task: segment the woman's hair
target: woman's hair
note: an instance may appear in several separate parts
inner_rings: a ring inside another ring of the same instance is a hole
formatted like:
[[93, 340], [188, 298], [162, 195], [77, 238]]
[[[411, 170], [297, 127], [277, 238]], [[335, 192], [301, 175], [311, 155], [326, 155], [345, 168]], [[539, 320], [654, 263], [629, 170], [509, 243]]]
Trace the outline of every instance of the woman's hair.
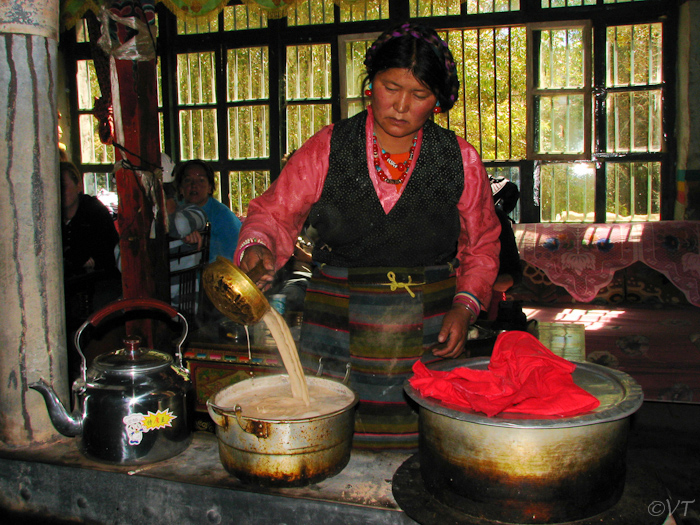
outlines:
[[437, 98], [443, 111], [447, 111], [452, 108], [458, 97], [459, 85], [455, 62], [447, 45], [433, 29], [422, 25], [403, 23], [383, 32], [367, 51], [364, 63], [367, 71], [365, 83], [372, 82], [377, 73], [392, 68], [409, 69], [417, 79], [427, 86]]
[[183, 180], [189, 168], [193, 166], [201, 166], [204, 170], [210, 185], [213, 189], [215, 186], [215, 176], [213, 168], [209, 164], [202, 160], [198, 159], [193, 159], [183, 163], [176, 168], [175, 179], [175, 186], [178, 192], [181, 189]]
[[63, 175], [62, 174], [67, 171], [71, 179], [74, 183], [82, 188], [83, 183], [82, 180], [82, 175], [79, 170], [72, 162], [66, 161], [61, 161], [60, 163], [59, 174]]

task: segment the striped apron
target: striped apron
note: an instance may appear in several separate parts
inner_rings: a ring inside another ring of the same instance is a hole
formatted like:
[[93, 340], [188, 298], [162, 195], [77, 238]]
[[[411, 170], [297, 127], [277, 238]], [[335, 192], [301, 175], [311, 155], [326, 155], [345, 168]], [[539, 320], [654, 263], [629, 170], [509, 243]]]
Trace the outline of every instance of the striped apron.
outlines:
[[451, 307], [455, 291], [454, 266], [447, 265], [418, 268], [341, 268], [324, 265], [315, 271], [306, 293], [300, 345], [300, 357], [306, 373], [313, 375], [320, 371], [323, 376], [339, 380], [349, 375], [349, 385], [360, 397], [355, 424], [354, 447], [373, 450], [386, 449], [413, 451], [418, 447], [418, 411], [411, 406], [403, 388], [405, 382], [412, 374], [412, 366], [437, 339], [444, 315]]

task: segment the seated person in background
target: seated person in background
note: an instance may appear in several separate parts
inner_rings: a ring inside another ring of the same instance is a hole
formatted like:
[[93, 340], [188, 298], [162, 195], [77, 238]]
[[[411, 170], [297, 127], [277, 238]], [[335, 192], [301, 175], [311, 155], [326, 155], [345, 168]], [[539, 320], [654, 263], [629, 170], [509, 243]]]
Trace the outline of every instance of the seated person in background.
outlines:
[[175, 180], [176, 188], [184, 203], [197, 205], [205, 212], [210, 225], [210, 262], [220, 255], [232, 260], [237, 243], [241, 222], [229, 208], [212, 197], [215, 185], [214, 171], [208, 164], [201, 160], [190, 160], [180, 165], [176, 171]]
[[[171, 272], [192, 268], [200, 263], [201, 254], [191, 253], [202, 249], [203, 238], [200, 232], [206, 228], [207, 222], [207, 217], [203, 209], [195, 204], [187, 204], [176, 200], [176, 191], [172, 183], [165, 183], [163, 187], [166, 199], [166, 209], [168, 216], [168, 227], [170, 262], [169, 267]], [[180, 292], [180, 277], [172, 276], [170, 282], [171, 305], [176, 308], [181, 309]], [[194, 310], [193, 315], [197, 313], [197, 303]], [[199, 283], [197, 283], [194, 290], [198, 290]]]
[[[119, 239], [112, 216], [108, 208], [95, 197], [83, 194], [83, 180], [82, 175], [76, 166], [69, 162], [60, 162], [62, 221], [62, 233], [65, 297], [66, 325], [68, 340], [68, 348], [73, 349], [72, 334], [91, 314], [118, 298], [121, 294], [121, 277], [116, 265], [115, 252]], [[78, 353], [69, 349], [68, 354], [69, 375], [71, 382], [78, 376], [80, 365]]]
[[512, 227], [512, 221], [508, 215], [514, 210], [519, 198], [519, 190], [516, 184], [502, 177], [490, 177], [490, 181], [495, 205], [496, 213], [501, 225], [501, 232], [499, 237], [501, 245], [499, 257], [499, 272], [493, 287], [493, 293], [487, 316], [487, 320], [496, 320], [499, 310], [499, 304], [506, 300], [506, 291], [521, 281], [522, 277], [522, 269], [519, 254]]
[[96, 197], [83, 194], [82, 175], [74, 164], [67, 162], [60, 162], [60, 168], [62, 195], [62, 230], [64, 273], [65, 279], [86, 274], [95, 271], [102, 271], [109, 276], [118, 276], [114, 252], [119, 239], [111, 213]]

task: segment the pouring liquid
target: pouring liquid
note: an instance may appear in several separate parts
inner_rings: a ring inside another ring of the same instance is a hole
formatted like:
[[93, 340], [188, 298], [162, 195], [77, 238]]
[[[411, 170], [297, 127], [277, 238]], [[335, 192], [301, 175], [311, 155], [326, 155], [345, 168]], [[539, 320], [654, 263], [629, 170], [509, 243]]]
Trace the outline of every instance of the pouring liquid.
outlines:
[[266, 324], [277, 345], [288, 376], [269, 376], [251, 379], [249, 387], [244, 390], [233, 387], [220, 393], [216, 404], [230, 409], [240, 405], [242, 416], [251, 418], [262, 417], [266, 419], [284, 421], [305, 419], [333, 413], [344, 409], [353, 402], [353, 393], [347, 388], [341, 392], [316, 381], [309, 385], [303, 371], [295, 343], [286, 322], [277, 311], [271, 309], [261, 318]]
[[284, 365], [288, 373], [292, 396], [293, 398], [301, 401], [306, 406], [310, 406], [310, 400], [308, 386], [303, 371], [296, 346], [290, 331], [286, 323], [283, 318], [274, 308], [270, 308], [264, 315], [262, 319], [266, 324], [277, 345], [279, 351]]

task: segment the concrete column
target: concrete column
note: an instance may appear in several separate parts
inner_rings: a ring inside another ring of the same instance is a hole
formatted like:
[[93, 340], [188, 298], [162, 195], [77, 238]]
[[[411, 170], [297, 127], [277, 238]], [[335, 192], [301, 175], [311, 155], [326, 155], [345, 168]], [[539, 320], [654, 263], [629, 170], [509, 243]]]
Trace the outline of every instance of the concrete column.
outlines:
[[6, 108], [0, 112], [0, 247], [0, 440], [7, 449], [52, 441], [59, 436], [51, 424], [42, 396], [27, 386], [42, 377], [52, 384], [65, 403], [68, 396], [60, 226], [60, 188], [58, 170], [56, 83], [59, 0], [7, 0], [0, 5], [0, 106]]

